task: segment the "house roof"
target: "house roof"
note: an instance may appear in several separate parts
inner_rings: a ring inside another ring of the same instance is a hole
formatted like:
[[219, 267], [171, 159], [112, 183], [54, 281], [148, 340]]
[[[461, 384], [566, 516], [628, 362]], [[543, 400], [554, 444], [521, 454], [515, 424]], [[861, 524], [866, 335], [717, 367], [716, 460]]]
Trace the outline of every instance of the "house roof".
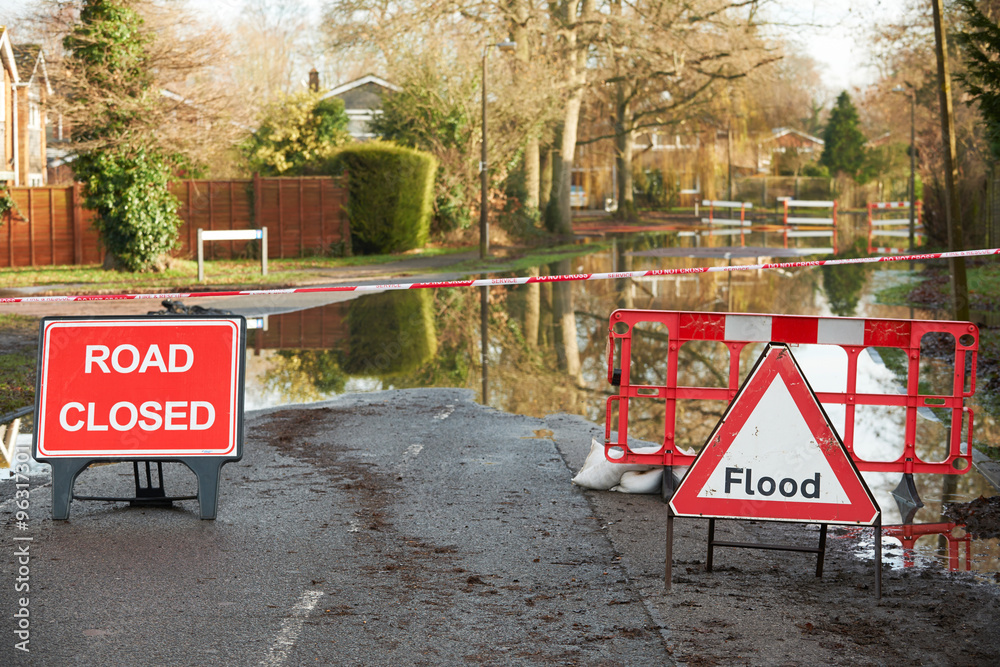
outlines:
[[785, 127], [780, 127], [772, 129], [772, 136], [764, 141], [774, 141], [789, 135], [793, 135], [821, 146], [825, 144], [824, 140], [799, 130]]
[[367, 74], [367, 75], [346, 83], [340, 85], [322, 95], [321, 99], [327, 99], [331, 97], [342, 97], [354, 90], [367, 86], [377, 86], [395, 92], [401, 91], [400, 87], [384, 79], [373, 74]]
[[5, 68], [11, 71], [14, 83], [20, 82], [17, 65], [13, 52], [9, 32], [5, 26], [0, 25], [0, 60]]
[[37, 76], [42, 76], [47, 93], [52, 94], [52, 90], [48, 76], [42, 47], [37, 44], [12, 46], [13, 54], [19, 72], [21, 83], [31, 84]]

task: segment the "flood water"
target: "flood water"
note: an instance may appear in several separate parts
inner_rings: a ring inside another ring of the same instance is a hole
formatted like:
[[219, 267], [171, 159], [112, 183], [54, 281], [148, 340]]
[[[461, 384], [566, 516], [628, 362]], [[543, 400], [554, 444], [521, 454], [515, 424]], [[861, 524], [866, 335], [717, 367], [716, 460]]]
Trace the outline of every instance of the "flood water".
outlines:
[[[488, 288], [488, 327], [483, 355], [482, 302], [485, 289], [464, 287], [391, 291], [362, 295], [338, 293], [338, 301], [318, 307], [268, 315], [263, 327], [248, 333], [246, 410], [328, 399], [346, 393], [418, 387], [461, 387], [474, 390], [488, 405], [504, 411], [540, 417], [564, 411], [603, 425], [608, 397], [614, 393], [607, 379], [608, 316], [617, 308], [914, 319], [948, 318], [946, 314], [876, 304], [873, 295], [879, 289], [910, 277], [907, 264], [888, 264], [697, 274], [641, 279], [560, 282]], [[1000, 571], [999, 540], [976, 540], [942, 516], [942, 504], [995, 495], [998, 491], [974, 469], [964, 475], [914, 475], [922, 506], [910, 519], [911, 525], [886, 529], [887, 561], [900, 568], [930, 562], [951, 570]], [[533, 275], [556, 275], [756, 263], [756, 259], [677, 258], [656, 255], [662, 247], [692, 242], [669, 234], [619, 238], [602, 251], [531, 269]], [[867, 460], [895, 460], [902, 448], [905, 408], [861, 406], [856, 417], [855, 451]], [[792, 350], [816, 392], [844, 390], [847, 355], [837, 346], [800, 346]], [[691, 401], [678, 408], [678, 444], [699, 450], [725, 409], [725, 401]], [[892, 367], [891, 350], [869, 350], [858, 358], [858, 392], [904, 393], [905, 382]], [[724, 386], [728, 355], [708, 345], [681, 355], [678, 383]], [[917, 451], [925, 460], [940, 460], [949, 431], [947, 411], [920, 408], [917, 427]], [[902, 524], [908, 508], [899, 508], [892, 495], [901, 473], [864, 473], [883, 511], [883, 525]], [[652, 406], [630, 418], [630, 437], [663, 442], [663, 409]], [[951, 367], [922, 357], [921, 393], [950, 393]], [[653, 341], [634, 362], [634, 372], [662, 373], [666, 363], [665, 343]], [[975, 440], [996, 444], [998, 427], [980, 410], [975, 422]], [[745, 375], [762, 346], [748, 346], [739, 359]], [[844, 428], [844, 405], [826, 407], [835, 428]], [[237, 301], [225, 306], [240, 313]]]

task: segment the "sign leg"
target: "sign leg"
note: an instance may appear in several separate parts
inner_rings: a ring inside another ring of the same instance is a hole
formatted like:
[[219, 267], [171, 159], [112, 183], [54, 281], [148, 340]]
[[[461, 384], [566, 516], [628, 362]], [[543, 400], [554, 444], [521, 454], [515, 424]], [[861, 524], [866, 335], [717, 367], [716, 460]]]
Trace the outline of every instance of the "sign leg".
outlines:
[[200, 518], [204, 520], [214, 520], [216, 517], [219, 492], [219, 482], [222, 464], [216, 460], [189, 459], [183, 461], [196, 475], [198, 480], [198, 497], [200, 512]]
[[[672, 576], [672, 562], [673, 540], [673, 526], [674, 516], [672, 510], [668, 504], [667, 513], [666, 555], [665, 558], [665, 574], [664, 587], [667, 592], [671, 590]], [[665, 473], [669, 474], [668, 469], [665, 469]]]
[[68, 520], [73, 487], [76, 479], [82, 471], [89, 466], [90, 460], [71, 459], [67, 460], [47, 460], [51, 468], [52, 492], [52, 520]]
[[706, 563], [706, 571], [711, 573], [713, 565], [714, 535], [715, 531], [715, 521], [714, 517], [709, 519], [708, 541], [708, 545]]
[[874, 525], [875, 551], [876, 583], [875, 585], [877, 601], [881, 601], [882, 575], [882, 570], [881, 525], [881, 515], [880, 513]]
[[665, 502], [669, 502], [675, 490], [675, 483], [672, 470], [672, 466], [663, 466], [663, 475], [661, 481], [661, 499]]
[[825, 551], [827, 535], [827, 524], [820, 524], [820, 532], [818, 550], [816, 576], [817, 578], [821, 578], [823, 573], [823, 568], [825, 556]]

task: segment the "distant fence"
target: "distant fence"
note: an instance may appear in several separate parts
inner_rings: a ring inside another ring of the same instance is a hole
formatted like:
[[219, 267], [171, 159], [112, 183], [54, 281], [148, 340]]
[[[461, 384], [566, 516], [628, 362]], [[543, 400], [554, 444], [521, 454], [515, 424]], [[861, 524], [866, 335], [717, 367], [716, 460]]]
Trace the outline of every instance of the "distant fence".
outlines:
[[[179, 201], [178, 213], [184, 222], [179, 231], [179, 244], [174, 256], [193, 258], [197, 244], [197, 229], [226, 230], [269, 227], [269, 259], [324, 254], [349, 248], [350, 234], [346, 210], [347, 190], [344, 177], [274, 178], [257, 178], [224, 181], [192, 180], [173, 182], [170, 188]], [[27, 266], [101, 264], [104, 254], [92, 223], [95, 213], [83, 207], [82, 185], [10, 188], [16, 207], [0, 223], [0, 268]], [[247, 241], [211, 244], [208, 257], [218, 259], [247, 255]]]

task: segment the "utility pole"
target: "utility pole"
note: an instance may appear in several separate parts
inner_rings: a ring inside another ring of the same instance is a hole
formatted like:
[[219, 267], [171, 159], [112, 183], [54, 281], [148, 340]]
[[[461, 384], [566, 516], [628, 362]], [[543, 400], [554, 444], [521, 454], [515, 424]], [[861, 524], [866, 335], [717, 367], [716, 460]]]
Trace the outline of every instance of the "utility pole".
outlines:
[[[931, 0], [933, 9], [942, 133], [945, 178], [946, 214], [949, 250], [955, 252], [964, 250], [964, 241], [958, 193], [956, 188], [957, 176], [956, 141], [954, 131], [953, 108], [950, 76], [948, 64], [946, 37], [943, 21], [943, 0]], [[968, 291], [965, 260], [963, 256], [949, 259], [950, 267], [954, 319], [958, 321], [967, 321], [970, 315], [969, 310]]]

